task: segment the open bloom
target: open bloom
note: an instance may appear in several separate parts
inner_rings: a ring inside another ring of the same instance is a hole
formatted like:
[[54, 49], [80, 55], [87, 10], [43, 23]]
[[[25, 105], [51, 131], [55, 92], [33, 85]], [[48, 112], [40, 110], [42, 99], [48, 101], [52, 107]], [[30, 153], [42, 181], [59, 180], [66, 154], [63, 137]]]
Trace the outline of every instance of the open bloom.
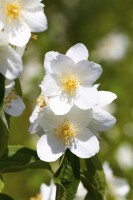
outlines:
[[12, 116], [16, 117], [22, 114], [22, 113], [25, 108], [25, 106], [21, 98], [21, 97], [18, 96], [15, 87], [14, 89], [15, 82], [13, 81], [6, 80], [5, 93], [5, 95], [3, 105], [3, 109], [0, 111], [0, 115], [5, 125], [8, 127], [5, 116], [4, 112]]
[[0, 73], [8, 79], [12, 80], [17, 78], [18, 77], [19, 77], [23, 70], [23, 68], [22, 61], [20, 56], [8, 43], [8, 38], [6, 34], [2, 31], [0, 31]]
[[106, 179], [107, 187], [106, 191], [106, 195], [110, 194], [113, 198], [113, 199], [120, 200], [126, 200], [126, 197], [130, 189], [129, 185], [126, 180], [126, 179], [114, 176], [113, 173], [112, 169], [110, 168], [108, 163], [106, 161], [103, 165], [104, 170]]
[[55, 114], [60, 115], [66, 114], [71, 109], [74, 104], [81, 109], [89, 109], [93, 107], [97, 102], [97, 91], [95, 87], [92, 87], [92, 84], [98, 79], [101, 74], [102, 70], [99, 64], [88, 61], [88, 51], [83, 44], [76, 44], [67, 51], [66, 55], [63, 55], [56, 52], [50, 52], [46, 54], [46, 58], [44, 64], [46, 68], [46, 75], [40, 86], [45, 96], [49, 97], [49, 105], [51, 109]]
[[44, 5], [41, 3], [41, 0], [1, 0], [0, 3], [0, 28], [4, 28], [4, 30], [7, 34], [9, 38], [9, 42], [13, 45], [18, 46], [24, 46], [29, 40], [31, 36], [31, 32], [39, 32], [43, 31], [47, 29], [47, 20], [45, 15], [44, 14], [43, 9]]
[[92, 110], [82, 110], [75, 106], [71, 109], [71, 111], [65, 115], [59, 116], [60, 115], [55, 115], [48, 107], [46, 108], [44, 114], [42, 111], [42, 117], [38, 118], [38, 123], [42, 128], [44, 132], [44, 133], [40, 138], [37, 144], [37, 152], [40, 159], [45, 161], [50, 162], [57, 160], [60, 156], [62, 156], [67, 148], [69, 148], [71, 152], [81, 158], [88, 158], [95, 155], [99, 150], [99, 143], [96, 137], [87, 127], [92, 117]]
[[[114, 125], [116, 121], [115, 117], [110, 114], [110, 113], [106, 111], [106, 106], [110, 104], [111, 104], [111, 102], [117, 98], [116, 94], [113, 93], [108, 91], [98, 91], [98, 100], [97, 104], [93, 107], [92, 118], [91, 123], [89, 125], [90, 130], [94, 132], [100, 131], [104, 131], [109, 129]], [[99, 86], [97, 85], [92, 86], [96, 88]]]

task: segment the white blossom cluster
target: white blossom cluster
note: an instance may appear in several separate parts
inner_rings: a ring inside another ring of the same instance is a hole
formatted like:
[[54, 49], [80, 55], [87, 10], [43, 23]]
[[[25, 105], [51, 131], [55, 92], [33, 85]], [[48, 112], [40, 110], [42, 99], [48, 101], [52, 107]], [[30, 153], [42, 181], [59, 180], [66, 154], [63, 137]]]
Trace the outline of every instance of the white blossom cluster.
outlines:
[[44, 5], [41, 2], [41, 0], [0, 0], [0, 73], [6, 78], [5, 87], [5, 96], [3, 104], [3, 109], [0, 113], [0, 115], [5, 124], [7, 125], [4, 112], [8, 114], [13, 116], [17, 116], [21, 114], [24, 110], [25, 106], [21, 98], [18, 96], [14, 87], [15, 85], [14, 79], [18, 78], [22, 74], [23, 70], [23, 65], [21, 56], [21, 52], [25, 47], [29, 40], [31, 36], [31, 32], [39, 32], [43, 31], [47, 29], [47, 20], [43, 10]]
[[40, 137], [40, 138], [37, 144], [37, 152], [40, 159], [44, 161], [51, 162], [56, 160], [63, 155], [67, 148], [75, 155], [81, 158], [89, 158], [95, 155], [99, 150], [98, 132], [110, 129], [115, 124], [116, 120], [110, 113], [105, 110], [105, 106], [109, 105], [117, 97], [114, 93], [106, 91], [98, 91], [98, 85], [94, 85], [94, 83], [100, 76], [102, 72], [102, 69], [100, 65], [93, 62], [88, 61], [88, 50], [83, 44], [79, 43], [70, 48], [65, 55], [53, 51], [49, 52], [45, 55], [44, 63], [45, 75], [40, 87], [41, 89], [41, 93], [37, 100], [37, 104], [30, 118], [31, 125], [29, 129], [30, 133], [37, 133]]

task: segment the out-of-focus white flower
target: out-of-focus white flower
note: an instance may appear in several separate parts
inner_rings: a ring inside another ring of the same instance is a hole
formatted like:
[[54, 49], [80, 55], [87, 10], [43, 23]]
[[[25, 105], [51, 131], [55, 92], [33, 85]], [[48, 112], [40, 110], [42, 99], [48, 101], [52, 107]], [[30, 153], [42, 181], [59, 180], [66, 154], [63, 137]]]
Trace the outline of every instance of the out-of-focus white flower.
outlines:
[[3, 107], [1, 111], [0, 110], [0, 115], [5, 125], [8, 127], [5, 116], [4, 112], [12, 116], [16, 117], [22, 114], [22, 113], [25, 108], [25, 106], [21, 98], [21, 97], [18, 96], [14, 87], [15, 83], [16, 82], [12, 81], [6, 80], [5, 93], [4, 101], [3, 103]]
[[45, 185], [47, 184], [42, 183], [40, 189], [40, 194], [39, 194], [35, 197], [30, 198], [30, 200], [55, 200], [56, 198], [56, 186], [53, 182], [52, 180], [49, 186]]
[[92, 116], [92, 110], [82, 110], [75, 106], [73, 106], [69, 113], [65, 115], [59, 116], [61, 115], [55, 115], [48, 107], [41, 113], [43, 117], [38, 118], [38, 123], [41, 127], [43, 129], [44, 133], [40, 138], [37, 144], [37, 152], [40, 159], [45, 161], [50, 162], [57, 160], [59, 157], [63, 155], [67, 148], [69, 148], [71, 152], [81, 158], [88, 158], [95, 155], [99, 150], [99, 143], [96, 137], [87, 127], [89, 124], [91, 120]]
[[9, 42], [13, 45], [18, 46], [24, 46], [29, 40], [31, 36], [31, 32], [39, 32], [43, 31], [47, 29], [47, 20], [43, 10], [44, 5], [41, 2], [41, 0], [1, 0], [0, 3], [0, 27], [5, 29], [4, 30], [7, 34], [9, 38]]
[[108, 192], [112, 196], [117, 200], [126, 200], [126, 197], [130, 189], [129, 185], [126, 180], [127, 179], [117, 177], [113, 175], [112, 169], [110, 168], [108, 163], [106, 161], [103, 165], [104, 170], [106, 179], [107, 186], [106, 193], [107, 196]]
[[94, 52], [94, 56], [101, 60], [103, 59], [104, 60], [113, 60], [115, 61], [121, 59], [125, 54], [127, 50], [129, 43], [128, 37], [125, 34], [121, 33], [111, 33], [104, 37], [101, 41], [100, 40], [97, 46], [95, 51]]
[[8, 79], [12, 80], [17, 78], [18, 77], [19, 77], [23, 70], [23, 68], [22, 61], [20, 56], [8, 43], [8, 36], [2, 31], [0, 31], [0, 71], [4, 77], [5, 76]]
[[[49, 186], [45, 185], [47, 184], [42, 183], [40, 189], [40, 194], [37, 194], [36, 197], [31, 197], [30, 200], [55, 200], [56, 198], [56, 186], [53, 182], [52, 180]], [[84, 188], [82, 183], [80, 182], [78, 187], [76, 195], [74, 199], [75, 200], [83, 200], [86, 194], [87, 194], [87, 190]]]
[[82, 182], [80, 182], [78, 187], [76, 195], [74, 199], [75, 200], [84, 200], [87, 193], [87, 191], [83, 186]]
[[[115, 123], [116, 121], [115, 117], [113, 116], [108, 112], [107, 112], [105, 108], [106, 106], [111, 104], [113, 100], [117, 98], [116, 94], [113, 93], [108, 91], [98, 91], [98, 102], [93, 108], [92, 116], [92, 120], [90, 124], [89, 123], [89, 127], [92, 132], [103, 131], [110, 129]], [[99, 86], [97, 85], [92, 86], [96, 88]]]
[[118, 163], [120, 168], [124, 170], [128, 170], [133, 169], [133, 146], [132, 148], [131, 144], [127, 143], [122, 143], [121, 145], [117, 150], [115, 154], [115, 157]]
[[88, 51], [83, 44], [76, 44], [67, 51], [66, 55], [63, 55], [56, 52], [50, 52], [46, 54], [46, 57], [44, 62], [44, 66], [47, 74], [46, 75], [40, 86], [45, 96], [49, 97], [49, 104], [51, 109], [55, 114], [60, 115], [66, 114], [71, 109], [74, 104], [81, 109], [89, 109], [93, 107], [97, 102], [97, 96], [98, 96], [96, 88], [91, 85], [98, 79], [101, 74], [102, 70], [99, 64], [88, 61]]

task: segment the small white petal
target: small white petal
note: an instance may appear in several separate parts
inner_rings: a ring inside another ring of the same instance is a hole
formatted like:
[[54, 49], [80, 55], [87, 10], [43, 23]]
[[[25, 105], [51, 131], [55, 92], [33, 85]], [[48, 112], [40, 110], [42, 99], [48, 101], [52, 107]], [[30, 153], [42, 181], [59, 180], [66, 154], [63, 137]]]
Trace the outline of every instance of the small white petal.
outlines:
[[100, 76], [102, 72], [102, 69], [100, 65], [92, 62], [90, 62], [86, 60], [82, 61], [80, 61], [80, 62], [76, 64], [77, 69], [77, 73], [80, 79], [81, 83], [83, 83], [86, 87], [86, 85], [90, 85], [94, 83]]
[[16, 52], [22, 57], [23, 56], [25, 51], [26, 45], [22, 47], [16, 47]]
[[96, 105], [98, 102], [98, 94], [97, 90], [93, 87], [87, 87], [89, 88], [81, 86], [80, 86], [78, 90], [79, 95], [75, 102], [75, 105], [80, 108], [83, 109], [89, 109]]
[[72, 59], [76, 63], [82, 60], [87, 60], [89, 55], [88, 52], [87, 48], [85, 47], [86, 46], [80, 43], [79, 43], [75, 45], [70, 48], [66, 53], [66, 55]]
[[105, 91], [100, 91], [98, 92], [99, 98], [99, 102], [98, 106], [103, 107], [109, 104], [115, 99], [117, 98], [116, 94], [115, 94], [111, 92]]
[[44, 78], [40, 86], [42, 90], [42, 92], [43, 92], [45, 96], [50, 96], [59, 95], [61, 91], [60, 88], [60, 80], [59, 80], [57, 75], [55, 74], [46, 74], [48, 75], [44, 76]]
[[65, 148], [64, 144], [59, 139], [56, 135], [52, 134], [46, 134], [42, 136], [41, 137], [38, 142], [37, 145], [37, 153], [40, 159], [47, 162], [52, 162], [56, 160], [64, 154]]
[[80, 128], [80, 131], [74, 144], [73, 142], [72, 145], [70, 149], [74, 154], [81, 158], [89, 158], [95, 155], [99, 150], [99, 142], [96, 137], [92, 132], [90, 132], [88, 128]]
[[70, 102], [70, 104], [66, 98], [62, 98], [59, 96], [54, 96], [56, 97], [51, 97], [49, 100], [49, 105], [52, 111], [57, 115], [63, 115], [69, 112], [73, 104], [73, 103]]
[[4, 111], [8, 114], [12, 116], [17, 116], [21, 115], [23, 111], [25, 108], [25, 106], [22, 100], [18, 95], [17, 98], [12, 100], [11, 101], [11, 108], [6, 107], [6, 104], [4, 107]]
[[110, 129], [116, 122], [116, 121], [115, 117], [110, 114], [102, 109], [95, 107], [93, 110], [93, 118], [91, 123], [92, 125], [95, 129], [95, 130], [102, 131]]
[[6, 78], [11, 80], [16, 78], [19, 77], [23, 70], [22, 61], [20, 56], [19, 55], [12, 47], [8, 46], [2, 46], [0, 49], [0, 71]]
[[39, 3], [43, 0], [35, 0], [37, 1], [33, 0], [27, 0], [29, 1], [25, 0], [22, 0], [22, 5], [23, 5], [25, 9], [30, 9], [31, 10], [37, 8], [41, 6], [41, 7], [45, 6], [41, 3]]
[[51, 64], [50, 62], [54, 59], [56, 59], [57, 55], [59, 55], [59, 53], [54, 51], [51, 51], [45, 54], [44, 63], [44, 69], [46, 73], [52, 73]]

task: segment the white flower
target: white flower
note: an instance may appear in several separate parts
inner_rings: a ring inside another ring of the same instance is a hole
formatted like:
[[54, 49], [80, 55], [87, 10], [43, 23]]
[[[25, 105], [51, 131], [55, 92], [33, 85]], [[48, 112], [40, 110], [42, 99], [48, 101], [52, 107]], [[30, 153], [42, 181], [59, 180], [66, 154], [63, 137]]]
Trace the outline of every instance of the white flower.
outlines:
[[108, 193], [112, 195], [115, 199], [116, 197], [116, 200], [126, 200], [126, 197], [130, 189], [130, 188], [126, 180], [123, 178], [116, 177], [114, 176], [112, 171], [107, 162], [106, 161], [103, 165], [104, 170], [107, 184], [107, 189], [106, 193], [108, 194]]
[[[98, 102], [93, 108], [92, 120], [90, 124], [89, 125], [90, 130], [94, 132], [100, 131], [104, 131], [109, 129], [114, 125], [116, 121], [115, 117], [110, 114], [110, 113], [106, 111], [106, 106], [110, 104], [111, 102], [117, 98], [116, 94], [113, 93], [108, 91], [98, 91]], [[93, 87], [97, 88], [98, 86], [99, 85], [94, 85]]]
[[93, 107], [97, 102], [97, 92], [96, 88], [92, 87], [92, 84], [98, 79], [101, 74], [102, 70], [100, 65], [88, 61], [88, 51], [83, 44], [76, 44], [67, 51], [66, 55], [63, 55], [56, 52], [50, 52], [46, 54], [46, 58], [44, 63], [46, 70], [46, 75], [41, 85], [40, 86], [45, 96], [49, 97], [49, 104], [51, 109], [55, 114], [60, 115], [66, 114], [71, 109], [74, 104], [81, 109], [89, 109]]
[[5, 93], [5, 95], [3, 105], [3, 110], [0, 111], [0, 115], [5, 125], [8, 127], [5, 116], [4, 112], [12, 116], [16, 117], [22, 114], [22, 113], [25, 108], [25, 106], [22, 100], [17, 94], [15, 88], [14, 89], [15, 82], [13, 81], [6, 80]]
[[92, 117], [92, 110], [82, 110], [75, 106], [71, 109], [71, 111], [65, 115], [60, 116], [55, 114], [47, 107], [43, 113], [42, 111], [42, 115], [43, 116], [38, 119], [38, 123], [41, 127], [43, 129], [44, 133], [40, 138], [37, 144], [37, 152], [40, 159], [45, 161], [50, 162], [57, 160], [60, 156], [62, 156], [67, 148], [69, 148], [71, 152], [81, 158], [88, 158], [95, 155], [99, 150], [99, 143], [96, 137], [87, 127]]
[[8, 79], [12, 80], [18, 77], [19, 77], [23, 70], [22, 61], [20, 56], [8, 43], [8, 38], [6, 34], [2, 31], [0, 31], [0, 73]]
[[35, 197], [30, 198], [30, 200], [55, 200], [56, 198], [56, 186], [53, 182], [52, 180], [49, 186], [45, 185], [47, 184], [42, 183], [40, 189], [40, 194], [39, 194]]
[[6, 32], [9, 37], [9, 41], [12, 45], [19, 46], [24, 46], [29, 40], [31, 36], [31, 32], [39, 32], [43, 31], [47, 29], [47, 21], [46, 17], [43, 12], [43, 7], [45, 6], [41, 3], [41, 0], [0, 0], [0, 27], [3, 27], [5, 32]]

